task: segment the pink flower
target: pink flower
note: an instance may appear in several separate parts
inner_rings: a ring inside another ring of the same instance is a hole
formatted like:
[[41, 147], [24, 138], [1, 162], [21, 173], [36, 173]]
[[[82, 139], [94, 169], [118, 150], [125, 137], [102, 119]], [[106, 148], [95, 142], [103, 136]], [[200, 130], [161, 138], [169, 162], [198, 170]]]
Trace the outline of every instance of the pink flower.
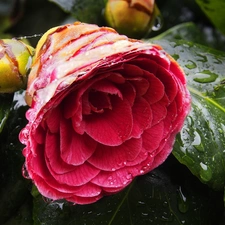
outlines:
[[96, 201], [105, 195], [118, 192], [131, 183], [134, 177], [147, 173], [162, 163], [171, 152], [177, 134], [180, 130], [190, 107], [190, 96], [186, 86], [185, 76], [178, 64], [158, 46], [121, 36], [112, 29], [89, 24], [75, 23], [52, 29], [45, 34], [38, 44], [36, 54], [29, 78], [27, 92], [27, 101], [31, 106], [26, 115], [29, 122], [20, 134], [20, 141], [27, 146], [23, 150], [26, 170], [41, 194], [54, 200], [63, 198], [69, 201], [81, 204], [88, 204]]

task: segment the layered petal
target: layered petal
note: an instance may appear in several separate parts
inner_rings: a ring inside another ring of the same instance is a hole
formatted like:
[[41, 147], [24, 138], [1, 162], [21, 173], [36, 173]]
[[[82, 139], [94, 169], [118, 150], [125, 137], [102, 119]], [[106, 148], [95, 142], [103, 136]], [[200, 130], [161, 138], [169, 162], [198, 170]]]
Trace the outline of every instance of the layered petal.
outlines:
[[42, 38], [38, 44], [28, 83], [26, 98], [30, 108], [26, 114], [28, 123], [19, 136], [20, 140], [25, 146], [23, 152], [27, 173], [37, 187], [41, 194], [54, 200], [63, 198], [69, 201], [80, 204], [87, 204], [92, 203], [107, 195], [118, 192], [130, 184], [135, 177], [147, 173], [165, 161], [172, 149], [176, 134], [180, 131], [190, 107], [190, 95], [187, 89], [185, 76], [182, 70], [174, 60], [158, 46], [128, 38], [117, 33], [113, 29], [76, 22], [78, 23], [65, 25], [49, 30]]

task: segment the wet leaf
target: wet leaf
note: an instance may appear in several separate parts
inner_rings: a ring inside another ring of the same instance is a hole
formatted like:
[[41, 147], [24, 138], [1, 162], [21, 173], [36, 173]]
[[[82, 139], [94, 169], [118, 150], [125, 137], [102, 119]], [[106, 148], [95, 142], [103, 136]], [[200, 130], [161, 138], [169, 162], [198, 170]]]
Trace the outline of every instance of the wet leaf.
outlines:
[[[10, 221], [19, 222], [13, 224], [20, 224], [17, 216], [20, 216], [24, 209], [20, 209], [27, 199], [28, 201], [30, 195], [29, 188], [30, 181], [25, 180], [22, 176], [21, 170], [24, 160], [21, 151], [23, 147], [21, 143], [18, 140], [18, 134], [21, 129], [25, 124], [25, 118], [24, 118], [26, 107], [22, 106], [14, 101], [10, 111], [8, 117], [7, 123], [5, 123], [4, 129], [0, 136], [0, 194], [0, 224], [10, 224]], [[21, 224], [26, 225], [25, 221]]]
[[9, 115], [10, 110], [12, 103], [13, 98], [13, 94], [1, 94], [0, 97], [0, 133], [1, 133], [6, 122]]
[[174, 158], [170, 158], [164, 165], [144, 176], [138, 178], [128, 187], [123, 191], [115, 195], [103, 198], [99, 202], [88, 205], [73, 205], [63, 201], [49, 202], [39, 195], [34, 198], [34, 224], [39, 225], [44, 224], [48, 225], [52, 224], [56, 225], [75, 224], [84, 224], [88, 225], [97, 224], [112, 225], [137, 224], [148, 225], [146, 224], [163, 225], [167, 224], [176, 225], [188, 224], [197, 225], [210, 225], [217, 224], [222, 215], [222, 210], [218, 208], [224, 204], [221, 195], [223, 193], [218, 193], [211, 191], [204, 185], [199, 182], [185, 167], [180, 164]]
[[100, 25], [103, 23], [102, 9], [103, 10], [105, 6], [105, 0], [97, 0], [99, 1], [93, 0], [70, 0], [66, 1], [60, 0], [48, 0], [55, 3], [60, 6], [63, 10], [70, 13], [78, 20], [82, 22], [93, 23]]
[[225, 28], [224, 23], [225, 17], [224, 10], [225, 6], [225, 2], [222, 0], [196, 0], [196, 1], [203, 11], [208, 17], [215, 26], [224, 34], [225, 34]]
[[185, 22], [187, 23], [182, 23], [175, 26], [162, 33], [154, 38], [151, 38], [152, 42], [154, 40], [162, 39], [166, 38], [166, 40], [174, 41], [175, 40], [185, 39], [187, 41], [195, 42], [201, 44], [205, 44], [205, 39], [204, 35], [201, 31], [197, 25], [191, 22]]
[[191, 171], [195, 175], [204, 183], [215, 189], [219, 190], [223, 189], [225, 182], [225, 85], [224, 83], [225, 53], [214, 50], [207, 47], [184, 41], [183, 40], [167, 41], [165, 35], [163, 39], [155, 40], [154, 43], [160, 44], [167, 52], [176, 58], [178, 62], [183, 68], [187, 76], [188, 87], [192, 96], [192, 108], [187, 118], [181, 133], [178, 135], [176, 143], [174, 147], [173, 153], [179, 161], [187, 166]]

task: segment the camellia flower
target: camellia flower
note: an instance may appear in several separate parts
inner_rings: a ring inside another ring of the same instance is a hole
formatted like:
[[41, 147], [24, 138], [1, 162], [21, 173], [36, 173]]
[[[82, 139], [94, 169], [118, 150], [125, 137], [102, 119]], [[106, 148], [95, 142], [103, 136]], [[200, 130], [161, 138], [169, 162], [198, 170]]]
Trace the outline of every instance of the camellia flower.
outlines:
[[0, 93], [12, 93], [22, 88], [26, 88], [27, 78], [27, 74], [30, 68], [30, 66], [32, 62], [32, 57], [34, 53], [34, 49], [31, 46], [27, 45], [21, 41], [14, 39], [4, 39], [0, 40]]
[[147, 173], [162, 163], [171, 152], [176, 135], [180, 130], [190, 107], [190, 96], [186, 86], [185, 75], [177, 63], [158, 46], [131, 39], [121, 35], [110, 28], [87, 24], [78, 23], [65, 25], [51, 29], [45, 34], [39, 42], [29, 78], [26, 98], [31, 107], [26, 115], [29, 122], [20, 134], [20, 141], [26, 145], [23, 151], [26, 171], [42, 195], [54, 200], [63, 198], [74, 203], [83, 204], [95, 202], [103, 196], [118, 192], [127, 186], [136, 176]]

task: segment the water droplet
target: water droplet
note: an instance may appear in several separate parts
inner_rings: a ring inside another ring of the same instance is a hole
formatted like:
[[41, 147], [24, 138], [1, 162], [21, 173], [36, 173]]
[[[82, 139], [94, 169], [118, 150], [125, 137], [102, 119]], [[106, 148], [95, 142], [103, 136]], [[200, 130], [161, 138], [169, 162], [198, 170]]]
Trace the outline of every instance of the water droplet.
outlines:
[[207, 182], [207, 181], [211, 180], [212, 176], [212, 172], [210, 167], [204, 163], [202, 161], [200, 164], [200, 177], [202, 180]]
[[179, 55], [178, 54], [175, 54], [171, 56], [176, 60], [177, 60], [179, 59]]
[[51, 205], [54, 206], [55, 206], [60, 209], [63, 210], [64, 202], [57, 201], [53, 201], [49, 199], [46, 199], [46, 201], [50, 201]]
[[131, 175], [130, 173], [126, 175], [126, 179], [129, 180], [133, 179], [132, 178], [132, 173]]
[[164, 207], [168, 207], [168, 205], [169, 205], [167, 201], [164, 201], [163, 204]]
[[197, 61], [202, 62], [204, 63], [208, 61], [207, 57], [206, 56], [201, 54], [197, 54], [197, 55], [199, 58], [198, 57]]
[[141, 205], [145, 205], [145, 202], [141, 201], [138, 201], [138, 204]]
[[220, 57], [214, 57], [215, 61], [212, 63], [218, 64], [222, 64], [222, 60], [220, 59], [218, 58]]
[[146, 217], [150, 214], [147, 212], [142, 212], [141, 215], [145, 217]]
[[154, 31], [158, 31], [162, 28], [163, 24], [163, 18], [160, 12], [159, 13], [154, 20], [154, 23], [152, 29]]
[[174, 215], [171, 213], [163, 212], [163, 215], [161, 216], [161, 220], [165, 222], [172, 222], [174, 219]]
[[22, 175], [25, 177], [23, 178], [30, 179], [30, 177], [25, 165], [25, 163], [22, 168]]
[[204, 148], [201, 141], [201, 137], [199, 133], [196, 131], [194, 131], [194, 141], [190, 144], [192, 144], [192, 147], [193, 145], [195, 149], [201, 152], [204, 152]]
[[190, 69], [194, 69], [198, 66], [197, 65], [194, 61], [188, 60], [189, 63], [185, 65], [186, 68]]
[[207, 170], [207, 165], [201, 162], [200, 165], [203, 170]]
[[201, 83], [207, 83], [214, 82], [218, 77], [218, 75], [208, 70], [204, 70], [204, 71], [197, 73], [194, 77], [194, 81]]
[[187, 198], [184, 194], [181, 188], [181, 186], [179, 186], [178, 191], [178, 208], [180, 212], [185, 213], [187, 212], [189, 207], [189, 202], [188, 204]]
[[187, 116], [187, 120], [190, 127], [191, 126], [194, 124], [193, 118], [191, 116]]
[[46, 197], [43, 197], [44, 202], [46, 202], [47, 204], [51, 204], [55, 201], [51, 199]]

